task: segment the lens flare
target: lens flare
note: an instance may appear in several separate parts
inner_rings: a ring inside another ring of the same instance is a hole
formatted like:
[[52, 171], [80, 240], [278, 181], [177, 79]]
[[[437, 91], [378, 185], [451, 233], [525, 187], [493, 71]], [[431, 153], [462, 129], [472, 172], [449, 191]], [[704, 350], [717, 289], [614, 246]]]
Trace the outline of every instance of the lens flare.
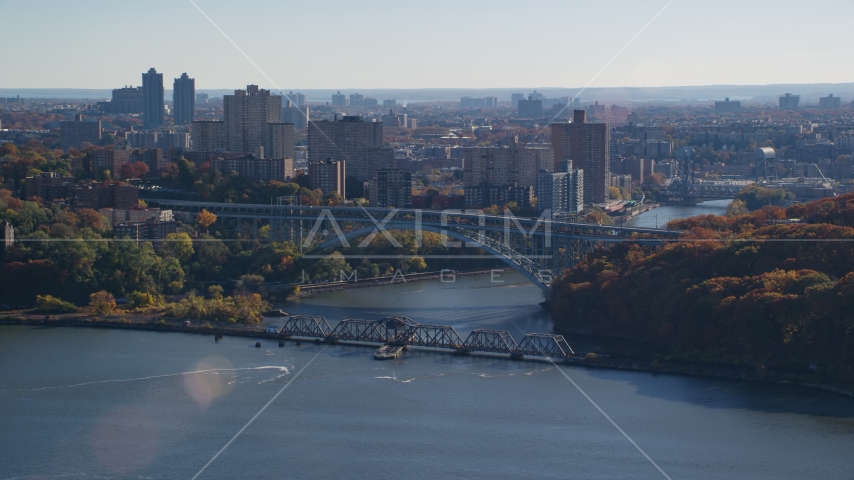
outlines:
[[230, 383], [234, 377], [233, 365], [227, 360], [217, 356], [211, 356], [200, 361], [194, 369], [195, 373], [185, 375], [183, 379], [184, 391], [203, 409], [207, 409], [214, 400], [228, 393], [231, 387]]

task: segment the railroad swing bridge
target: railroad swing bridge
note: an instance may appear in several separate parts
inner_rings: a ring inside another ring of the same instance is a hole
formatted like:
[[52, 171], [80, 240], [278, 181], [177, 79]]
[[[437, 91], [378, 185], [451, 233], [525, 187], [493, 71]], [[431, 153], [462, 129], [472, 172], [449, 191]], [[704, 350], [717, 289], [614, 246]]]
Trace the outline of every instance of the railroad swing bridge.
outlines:
[[518, 344], [509, 332], [501, 330], [478, 329], [471, 332], [464, 341], [452, 326], [429, 325], [421, 324], [407, 317], [393, 316], [378, 320], [344, 319], [333, 329], [324, 317], [296, 315], [288, 318], [279, 331], [279, 335], [286, 338], [296, 337], [312, 339], [328, 343], [345, 343], [376, 344], [400, 347], [416, 347], [446, 350], [461, 354], [471, 354], [482, 353], [507, 355], [512, 358], [531, 357], [542, 357], [564, 359], [576, 357], [574, 352], [562, 335], [532, 333], [525, 336]]
[[[240, 237], [258, 239], [261, 227], [269, 227], [269, 240], [281, 241], [289, 240], [299, 245], [304, 253], [315, 252], [320, 253], [336, 247], [366, 247], [376, 235], [382, 235], [394, 246], [401, 246], [390, 232], [397, 230], [414, 231], [416, 242], [420, 248], [424, 231], [442, 235], [444, 244], [449, 248], [464, 247], [477, 248], [500, 260], [521, 273], [548, 295], [551, 283], [565, 269], [573, 267], [593, 250], [628, 240], [654, 244], [677, 237], [681, 232], [656, 229], [624, 227], [568, 222], [538, 218], [518, 218], [511, 215], [489, 215], [456, 211], [444, 211], [350, 207], [324, 207], [217, 203], [151, 199], [161, 208], [194, 215], [204, 209], [215, 214], [227, 233]], [[358, 238], [365, 238], [357, 245], [350, 244]]]

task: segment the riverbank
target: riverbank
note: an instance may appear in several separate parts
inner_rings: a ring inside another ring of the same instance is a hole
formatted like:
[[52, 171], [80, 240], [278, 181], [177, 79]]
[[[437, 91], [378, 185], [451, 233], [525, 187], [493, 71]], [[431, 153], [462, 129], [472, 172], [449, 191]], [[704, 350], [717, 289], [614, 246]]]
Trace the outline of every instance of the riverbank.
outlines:
[[[566, 364], [595, 369], [618, 370], [681, 376], [714, 378], [794, 386], [825, 391], [854, 399], [854, 385], [822, 383], [808, 380], [796, 374], [788, 375], [758, 370], [748, 366], [733, 366], [705, 365], [622, 357], [617, 354], [584, 354], [557, 362]], [[121, 329], [205, 335], [222, 335], [262, 339], [298, 341], [294, 339], [285, 339], [276, 333], [267, 332], [265, 325], [213, 324], [209, 322], [187, 323], [183, 320], [167, 319], [152, 314], [132, 314], [95, 317], [84, 314], [70, 314], [61, 316], [27, 315], [2, 316], [0, 312], [0, 326], [60, 327]], [[550, 360], [543, 358], [525, 358], [524, 360], [543, 362]], [[355, 343], [372, 349], [377, 345]]]

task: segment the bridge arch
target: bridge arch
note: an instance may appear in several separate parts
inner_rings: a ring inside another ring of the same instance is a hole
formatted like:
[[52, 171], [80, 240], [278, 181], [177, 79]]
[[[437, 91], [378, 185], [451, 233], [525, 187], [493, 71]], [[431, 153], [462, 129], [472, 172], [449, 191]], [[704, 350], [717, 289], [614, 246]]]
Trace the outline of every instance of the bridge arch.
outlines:
[[[456, 241], [463, 242], [465, 247], [478, 248], [492, 256], [501, 260], [510, 267], [519, 272], [540, 289], [548, 299], [550, 291], [550, 285], [532, 262], [528, 261], [520, 254], [510, 254], [506, 251], [502, 252], [494, 246], [481, 242], [477, 239], [463, 234], [451, 228], [445, 227], [439, 227], [425, 223], [421, 224], [417, 229], [414, 221], [389, 221], [383, 228], [388, 231], [399, 230], [407, 230], [412, 231], [419, 230], [444, 235]], [[376, 226], [373, 225], [343, 233], [343, 237], [348, 241], [364, 237], [376, 232], [381, 235]], [[342, 245], [340, 237], [330, 232], [329, 238], [318, 245], [313, 251], [322, 252], [338, 245]]]

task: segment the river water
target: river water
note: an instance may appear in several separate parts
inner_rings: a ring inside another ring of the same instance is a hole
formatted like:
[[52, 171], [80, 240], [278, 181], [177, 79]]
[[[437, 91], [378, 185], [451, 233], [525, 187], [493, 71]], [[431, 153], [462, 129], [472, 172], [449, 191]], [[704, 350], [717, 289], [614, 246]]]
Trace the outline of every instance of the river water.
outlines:
[[713, 200], [700, 203], [696, 205], [669, 205], [657, 208], [643, 213], [626, 222], [625, 226], [632, 226], [646, 228], [664, 228], [668, 221], [692, 216], [712, 214], [717, 215], [725, 215], [727, 206], [732, 200]]
[[[666, 478], [591, 404], [592, 400], [672, 479], [753, 479], [854, 478], [854, 400], [815, 390], [735, 381], [580, 368], [538, 362], [411, 351], [394, 361], [376, 362], [370, 348], [287, 343], [283, 349], [265, 340], [261, 349], [249, 338], [226, 338], [217, 343], [209, 336], [103, 329], [0, 327], [0, 478], [192, 478], [278, 391], [282, 394], [197, 478], [202, 479], [269, 478], [339, 478], [372, 479], [411, 478], [649, 479]], [[542, 293], [517, 273], [461, 278], [453, 283], [430, 281], [321, 294], [283, 307], [291, 313], [323, 315], [332, 323], [346, 316], [375, 319], [391, 314], [406, 315], [418, 321], [453, 325], [462, 336], [474, 328], [508, 329], [518, 340], [524, 332], [550, 332], [550, 322], [539, 306]], [[596, 345], [573, 345], [582, 352]], [[590, 397], [585, 397], [563, 373]]]

